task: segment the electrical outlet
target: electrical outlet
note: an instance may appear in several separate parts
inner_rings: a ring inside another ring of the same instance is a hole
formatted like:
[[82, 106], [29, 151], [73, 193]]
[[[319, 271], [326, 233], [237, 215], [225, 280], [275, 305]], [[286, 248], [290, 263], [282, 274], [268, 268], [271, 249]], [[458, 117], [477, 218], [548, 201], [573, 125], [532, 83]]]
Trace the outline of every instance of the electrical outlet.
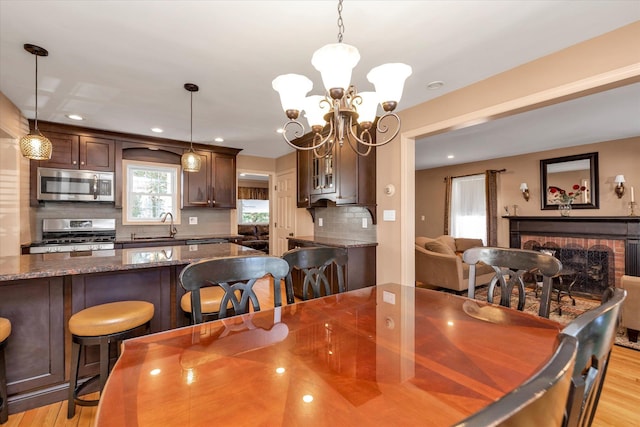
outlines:
[[192, 225], [197, 225], [198, 223], [198, 217], [189, 217], [189, 224]]
[[321, 227], [323, 226], [323, 218], [318, 218], [318, 226]]
[[368, 226], [367, 222], [367, 218], [362, 218], [362, 228], [367, 228]]

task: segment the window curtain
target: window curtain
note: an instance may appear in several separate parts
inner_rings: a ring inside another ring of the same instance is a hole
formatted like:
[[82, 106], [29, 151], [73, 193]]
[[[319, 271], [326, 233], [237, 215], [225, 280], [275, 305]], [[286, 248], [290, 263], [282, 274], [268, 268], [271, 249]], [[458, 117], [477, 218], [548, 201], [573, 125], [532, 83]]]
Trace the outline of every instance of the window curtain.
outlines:
[[497, 246], [498, 243], [497, 238], [497, 220], [498, 216], [497, 197], [497, 175], [505, 170], [486, 170], [485, 173], [486, 209], [487, 229], [487, 246]]
[[450, 235], [454, 237], [480, 238], [487, 242], [486, 229], [485, 174], [477, 174], [468, 176], [452, 178], [450, 207], [451, 211], [450, 226]]
[[238, 199], [251, 200], [269, 200], [269, 192], [268, 188], [250, 187], [238, 187]]
[[451, 205], [452, 178], [453, 177], [447, 176], [445, 179], [445, 202], [444, 225], [444, 230], [443, 235], [450, 235], [450, 227]]

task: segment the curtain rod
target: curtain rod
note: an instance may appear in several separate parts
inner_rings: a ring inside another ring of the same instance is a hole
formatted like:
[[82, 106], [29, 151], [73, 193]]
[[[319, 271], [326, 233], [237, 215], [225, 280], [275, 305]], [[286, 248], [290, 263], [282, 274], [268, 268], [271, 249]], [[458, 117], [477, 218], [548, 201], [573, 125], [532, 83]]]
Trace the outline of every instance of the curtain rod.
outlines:
[[[447, 178], [459, 178], [477, 175], [481, 175], [485, 173], [480, 172], [482, 173], [475, 173], [463, 175], [455, 176], [448, 177], [450, 176], [445, 176], [443, 181], [446, 182]], [[503, 169], [498, 170], [494, 170], [490, 169], [487, 171], [492, 172], [499, 173], [503, 173], [507, 171], [504, 167]]]

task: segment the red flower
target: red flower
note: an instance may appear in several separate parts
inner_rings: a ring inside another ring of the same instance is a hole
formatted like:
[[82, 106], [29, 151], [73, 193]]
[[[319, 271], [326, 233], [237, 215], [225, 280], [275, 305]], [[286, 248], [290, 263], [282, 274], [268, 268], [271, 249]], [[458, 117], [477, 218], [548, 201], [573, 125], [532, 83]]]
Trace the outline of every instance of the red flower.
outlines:
[[555, 193], [557, 192], [557, 188], [555, 187], [551, 187], [550, 190], [551, 193]]
[[573, 190], [577, 190], [580, 189], [580, 186], [576, 184], [577, 185], [573, 185]]

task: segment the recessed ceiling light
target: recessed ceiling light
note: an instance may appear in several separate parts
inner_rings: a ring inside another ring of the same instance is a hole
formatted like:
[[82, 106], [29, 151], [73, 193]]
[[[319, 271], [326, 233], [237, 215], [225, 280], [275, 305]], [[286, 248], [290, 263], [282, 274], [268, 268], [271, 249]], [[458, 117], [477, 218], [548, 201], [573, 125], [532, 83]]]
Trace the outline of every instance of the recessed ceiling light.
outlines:
[[163, 131], [163, 129], [157, 127], [153, 127], [152, 129], [151, 127], [151, 131], [155, 133], [162, 133]]
[[80, 121], [84, 120], [83, 117], [77, 114], [67, 114], [66, 117], [72, 120]]
[[427, 89], [434, 90], [442, 88], [444, 86], [444, 82], [442, 81], [433, 81], [427, 84]]
[[453, 159], [454, 157], [454, 155], [451, 155], [451, 154], [446, 157], [449, 159]]
[[220, 137], [217, 137], [213, 140], [216, 142], [224, 142], [224, 139]]
[[281, 134], [284, 133], [284, 129], [282, 128], [280, 128], [276, 130], [276, 132]]

